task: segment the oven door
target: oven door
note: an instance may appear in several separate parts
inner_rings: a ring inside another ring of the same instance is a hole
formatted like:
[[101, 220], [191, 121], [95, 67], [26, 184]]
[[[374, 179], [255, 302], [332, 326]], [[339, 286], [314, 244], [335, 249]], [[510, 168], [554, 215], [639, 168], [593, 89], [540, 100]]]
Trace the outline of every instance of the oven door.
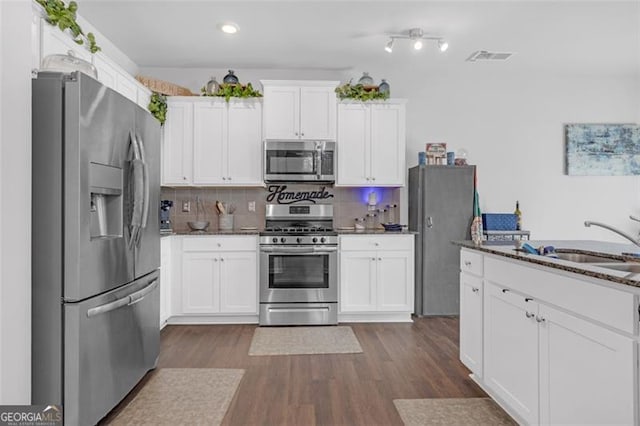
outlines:
[[265, 141], [264, 168], [264, 182], [334, 182], [335, 146], [334, 142], [317, 141], [291, 142], [273, 141]]
[[317, 247], [300, 246], [276, 247], [267, 246], [261, 247], [260, 264], [260, 303], [284, 303], [337, 302], [337, 247]]

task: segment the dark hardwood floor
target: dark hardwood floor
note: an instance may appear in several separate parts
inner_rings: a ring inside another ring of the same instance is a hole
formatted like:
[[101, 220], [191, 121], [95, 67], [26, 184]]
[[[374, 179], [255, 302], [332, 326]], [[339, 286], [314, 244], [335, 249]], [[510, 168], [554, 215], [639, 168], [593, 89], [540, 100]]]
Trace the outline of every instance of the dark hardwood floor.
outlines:
[[[416, 318], [413, 324], [350, 324], [364, 351], [360, 354], [303, 355], [287, 356], [249, 356], [248, 351], [256, 325], [168, 326], [162, 331], [159, 368], [245, 368], [245, 374], [223, 421], [225, 425], [403, 425], [392, 399], [476, 397], [487, 396], [468, 376], [469, 372], [458, 359], [458, 319], [451, 317], [430, 318]], [[103, 421], [111, 419], [131, 400], [154, 372], [150, 372], [143, 380]]]

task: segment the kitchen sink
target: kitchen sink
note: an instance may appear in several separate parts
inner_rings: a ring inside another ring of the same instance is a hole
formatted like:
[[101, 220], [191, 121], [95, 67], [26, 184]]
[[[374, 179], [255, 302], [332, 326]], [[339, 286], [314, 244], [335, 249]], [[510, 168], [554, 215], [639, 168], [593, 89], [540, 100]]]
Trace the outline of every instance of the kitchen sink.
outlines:
[[624, 263], [609, 263], [596, 265], [599, 267], [625, 272], [634, 273], [640, 273], [640, 263], [630, 262]]
[[556, 250], [556, 254], [559, 259], [579, 263], [618, 263], [622, 262], [618, 259], [613, 259], [608, 257], [582, 252], [564, 252], [560, 250]]

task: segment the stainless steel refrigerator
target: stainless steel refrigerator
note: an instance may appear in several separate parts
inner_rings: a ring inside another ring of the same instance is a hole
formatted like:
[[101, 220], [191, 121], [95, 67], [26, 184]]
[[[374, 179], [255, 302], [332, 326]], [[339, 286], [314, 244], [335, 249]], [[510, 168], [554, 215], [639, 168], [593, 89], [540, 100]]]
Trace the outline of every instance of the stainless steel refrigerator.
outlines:
[[65, 424], [95, 424], [117, 404], [157, 362], [159, 351], [159, 274], [160, 252], [158, 208], [159, 204], [160, 125], [149, 113], [121, 95], [78, 71], [69, 74], [42, 72], [33, 80], [32, 123], [32, 404], [63, 404]]
[[470, 227], [473, 216], [474, 182], [475, 166], [428, 166], [415, 166], [409, 169], [409, 229], [417, 233], [415, 243], [415, 314], [420, 316], [437, 315], [459, 315], [459, 248], [450, 242], [457, 240], [465, 240], [470, 238]]

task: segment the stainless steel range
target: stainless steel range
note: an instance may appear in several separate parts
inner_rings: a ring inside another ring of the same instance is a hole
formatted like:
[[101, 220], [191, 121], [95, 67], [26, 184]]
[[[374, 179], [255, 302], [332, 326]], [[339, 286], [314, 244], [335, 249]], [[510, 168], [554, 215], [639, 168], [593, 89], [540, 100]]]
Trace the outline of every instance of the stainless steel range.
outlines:
[[266, 206], [266, 227], [260, 238], [260, 325], [318, 325], [337, 324], [337, 235], [333, 230], [333, 205], [275, 205], [271, 204]]

